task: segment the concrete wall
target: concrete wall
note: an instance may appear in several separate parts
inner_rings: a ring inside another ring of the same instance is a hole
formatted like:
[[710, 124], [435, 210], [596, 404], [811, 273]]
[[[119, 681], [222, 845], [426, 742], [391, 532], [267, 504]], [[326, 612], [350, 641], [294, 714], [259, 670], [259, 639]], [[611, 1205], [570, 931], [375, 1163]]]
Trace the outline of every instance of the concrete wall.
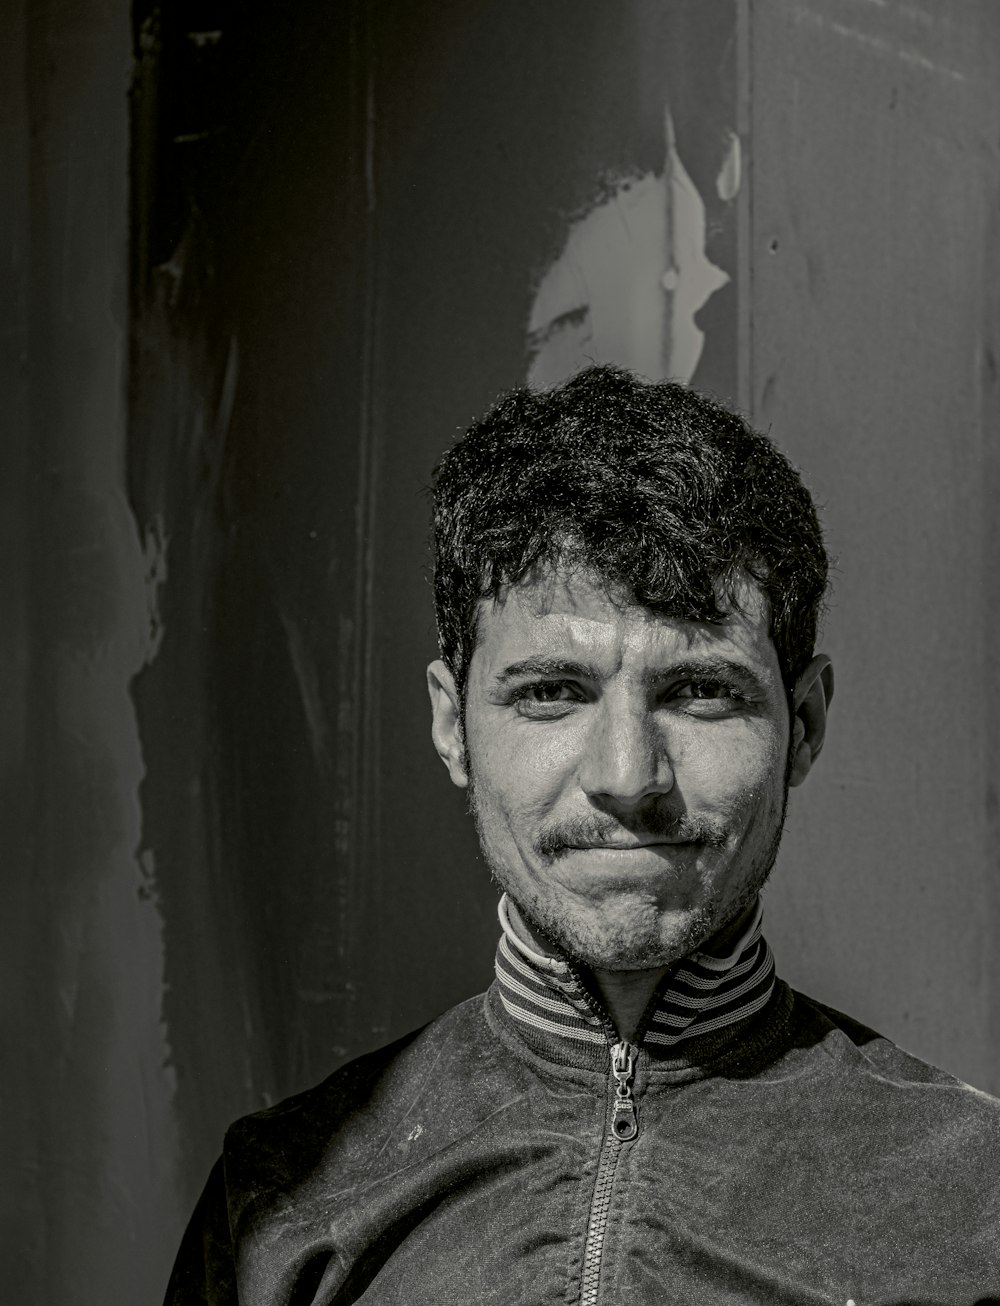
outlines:
[[172, 1104], [175, 1074], [162, 1018], [163, 944], [155, 888], [140, 852], [142, 757], [131, 681], [153, 650], [143, 548], [126, 492], [127, 231], [128, 91], [132, 47], [126, 6], [80, 0], [72, 5], [8, 4], [0, 50], [3, 329], [0, 387], [4, 417], [0, 456], [4, 709], [0, 734], [3, 792], [0, 821], [4, 882], [0, 953], [3, 1035], [2, 1150], [4, 1299], [23, 1303], [143, 1302], [160, 1293], [186, 1194], [175, 1183], [177, 1136]]
[[825, 639], [840, 671], [829, 745], [816, 774], [797, 796], [767, 909], [770, 939], [786, 976], [985, 1088], [1000, 1091], [997, 986], [995, 596], [997, 453], [997, 17], [991, 4], [636, 0], [612, 5], [400, 1], [279, 6], [134, 6], [134, 64], [125, 4], [79, 1], [68, 9], [22, 3], [0, 57], [3, 282], [7, 304], [0, 383], [9, 432], [0, 446], [5, 684], [3, 849], [9, 869], [2, 942], [5, 1031], [23, 1069], [4, 1101], [5, 1227], [18, 1302], [156, 1301], [183, 1221], [231, 1118], [314, 1082], [343, 1059], [405, 1031], [489, 982], [495, 901], [461, 802], [430, 749], [421, 673], [435, 646], [424, 556], [429, 469], [449, 440], [507, 384], [564, 376], [593, 356], [684, 379], [741, 403], [793, 453], [818, 493], [839, 568]]
[[749, 366], [752, 412], [806, 468], [820, 500], [838, 567], [825, 640], [839, 675], [829, 747], [813, 780], [796, 797], [769, 918], [785, 974], [819, 996], [877, 1025], [909, 1049], [994, 1092], [1000, 1092], [1000, 985], [997, 790], [996, 601], [998, 214], [1000, 210], [1000, 12], [992, 5], [862, 5], [839, 2], [755, 6], [749, 67], [753, 156]]

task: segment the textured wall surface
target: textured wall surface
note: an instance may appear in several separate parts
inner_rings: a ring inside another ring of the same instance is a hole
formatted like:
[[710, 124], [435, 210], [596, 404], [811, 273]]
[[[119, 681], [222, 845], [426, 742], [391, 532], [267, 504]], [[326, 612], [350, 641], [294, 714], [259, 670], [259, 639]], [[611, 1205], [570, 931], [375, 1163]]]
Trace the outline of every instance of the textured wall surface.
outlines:
[[454, 435], [506, 385], [556, 379], [597, 358], [684, 380], [740, 403], [789, 450], [818, 494], [839, 566], [825, 641], [840, 674], [827, 749], [810, 783], [797, 792], [766, 915], [780, 969], [796, 983], [985, 1088], [1000, 1091], [997, 833], [997, 425], [1000, 19], [988, 0], [946, 7], [926, 0], [630, 0], [619, 4], [374, 0], [299, 3], [134, 5], [112, 0], [15, 4], [0, 53], [0, 285], [10, 309], [0, 330], [3, 671], [9, 698], [0, 733], [7, 902], [0, 926], [4, 1035], [22, 1071], [3, 1091], [4, 1234], [18, 1302], [157, 1301], [181, 1226], [231, 1119], [315, 1082], [342, 1060], [403, 1033], [489, 982], [496, 902], [461, 801], [431, 749], [422, 673], [435, 648], [425, 549], [430, 468]]
[[245, 15], [217, 35], [146, 23], [146, 57], [137, 82], [134, 151], [135, 287], [130, 486], [156, 584], [157, 652], [133, 687], [143, 739], [143, 860], [152, 870], [165, 921], [167, 1026], [176, 1074], [184, 1182], [193, 1196], [229, 1120], [315, 1081], [340, 1060], [405, 1032], [490, 981], [496, 902], [466, 814], [430, 746], [423, 672], [435, 649], [425, 550], [430, 469], [454, 435], [502, 389], [544, 369], [565, 373], [602, 348], [661, 376], [698, 367], [713, 387], [732, 394], [737, 383], [736, 215], [733, 153], [736, 112], [736, 9], [630, 4], [573, 24], [565, 4], [511, 12], [497, 6], [395, 4], [303, 9], [294, 28]]
[[752, 38], [753, 242], [749, 364], [754, 414], [807, 470], [824, 510], [830, 545], [839, 562], [825, 640], [839, 675], [829, 745], [815, 776], [796, 797], [768, 917], [785, 973], [802, 987], [884, 1029], [902, 1045], [995, 1093], [1000, 1091], [1000, 983], [997, 797], [996, 594], [998, 229], [1000, 172], [1000, 11], [989, 5], [864, 5], [839, 2], [755, 7]]
[[128, 93], [132, 45], [125, 6], [82, 3], [7, 5], [1, 56], [3, 217], [2, 534], [4, 705], [2, 736], [4, 908], [0, 918], [4, 1066], [0, 1170], [3, 1174], [4, 1300], [33, 1304], [155, 1301], [171, 1256], [165, 1239], [176, 1234], [182, 1192], [174, 1183], [177, 1149], [173, 1097], [175, 1078], [162, 1019], [163, 955], [162, 923], [148, 864], [140, 854], [142, 758], [131, 681], [156, 648], [148, 612], [145, 555], [125, 491]]

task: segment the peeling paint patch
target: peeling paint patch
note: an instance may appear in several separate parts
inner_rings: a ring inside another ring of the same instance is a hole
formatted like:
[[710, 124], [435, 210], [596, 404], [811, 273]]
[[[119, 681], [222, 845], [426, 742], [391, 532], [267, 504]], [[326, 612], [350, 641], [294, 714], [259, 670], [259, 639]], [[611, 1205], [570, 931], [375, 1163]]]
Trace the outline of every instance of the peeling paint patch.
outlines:
[[710, 261], [705, 254], [706, 229], [705, 205], [678, 153], [673, 122], [668, 108], [665, 118], [667, 149], [666, 171], [669, 182], [668, 190], [670, 249], [670, 268], [676, 271], [676, 282], [670, 290], [669, 338], [670, 344], [670, 377], [687, 383], [692, 379], [704, 346], [704, 334], [696, 324], [695, 316], [713, 294], [729, 282], [729, 275]]
[[[540, 387], [556, 384], [593, 362], [618, 363], [652, 379], [691, 380], [704, 346], [704, 335], [694, 321], [698, 310], [731, 278], [705, 255], [705, 205], [679, 155], [669, 110], [665, 116], [665, 158], [663, 171], [622, 179], [612, 193], [572, 224], [562, 252], [539, 282], [528, 321], [529, 384]], [[724, 180], [734, 196], [739, 185], [738, 138]]]
[[562, 254], [540, 283], [529, 319], [530, 382], [539, 386], [555, 384], [593, 361], [624, 362], [646, 375], [662, 375], [666, 306], [659, 281], [666, 269], [666, 184], [663, 177], [648, 174], [621, 182], [613, 194], [572, 225]]

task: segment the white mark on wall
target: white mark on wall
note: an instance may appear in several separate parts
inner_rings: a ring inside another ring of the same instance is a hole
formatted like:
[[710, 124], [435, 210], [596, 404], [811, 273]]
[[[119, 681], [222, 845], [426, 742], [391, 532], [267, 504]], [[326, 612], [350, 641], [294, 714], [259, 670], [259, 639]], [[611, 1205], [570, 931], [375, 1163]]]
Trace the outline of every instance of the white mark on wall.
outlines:
[[716, 188], [719, 198], [726, 203], [731, 202], [738, 194], [741, 181], [742, 165], [740, 137], [734, 132], [730, 132], [728, 147], [716, 180]]
[[422, 1124], [417, 1123], [410, 1131], [407, 1137], [407, 1142], [412, 1142], [421, 1136], [424, 1131]]
[[944, 78], [961, 83], [967, 80], [965, 74], [956, 69], [932, 60], [920, 52], [865, 31], [832, 20], [822, 13], [813, 10], [806, 5], [800, 4], [795, 7], [795, 19], [830, 31], [841, 38], [861, 45], [877, 53]]
[[239, 373], [239, 349], [236, 335], [230, 337], [224, 374], [216, 414], [215, 429], [219, 437], [223, 440], [228, 432], [232, 416]]
[[286, 637], [289, 658], [296, 680], [314, 759], [324, 773], [329, 773], [332, 768], [327, 720], [322, 699], [319, 669], [309, 648], [307, 641], [294, 618], [282, 610], [280, 616]]
[[[205, 439], [200, 425], [197, 430], [198, 439], [193, 443], [200, 449], [207, 464], [207, 482], [213, 492], [218, 492], [223, 480], [226, 448], [236, 398], [240, 369], [240, 355], [237, 337], [233, 334], [229, 340], [225, 366], [211, 427], [211, 439]], [[195, 413], [195, 423], [203, 423], [203, 411], [200, 402]]]
[[[948, 15], [943, 12], [928, 13], [912, 4], [894, 0], [891, 9], [892, 14], [901, 16], [922, 27], [931, 29], [938, 25], [951, 26], [951, 21]], [[854, 0], [855, 3], [863, 4], [884, 11], [890, 9], [890, 5], [889, 0]]]
[[529, 384], [541, 387], [556, 384], [592, 362], [618, 363], [652, 379], [691, 380], [705, 344], [694, 317], [712, 295], [729, 281], [729, 275], [706, 258], [705, 206], [679, 155], [669, 110], [665, 117], [665, 157], [663, 173], [647, 173], [621, 180], [610, 195], [572, 223], [562, 252], [540, 281], [529, 317]]

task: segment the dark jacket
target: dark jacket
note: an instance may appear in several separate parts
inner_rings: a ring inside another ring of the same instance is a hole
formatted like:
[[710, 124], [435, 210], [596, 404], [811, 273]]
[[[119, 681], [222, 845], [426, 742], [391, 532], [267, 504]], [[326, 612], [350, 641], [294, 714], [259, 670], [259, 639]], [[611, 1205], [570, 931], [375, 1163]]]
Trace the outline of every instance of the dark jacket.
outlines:
[[495, 985], [412, 1035], [345, 1066], [316, 1088], [232, 1126], [180, 1250], [167, 1296], [169, 1306], [206, 1302], [247, 1306], [340, 1306], [352, 1302], [419, 1305], [596, 1303], [719, 1306], [791, 1304], [966, 1306], [1000, 1299], [1000, 1104], [778, 981], [765, 1007], [739, 1023], [689, 1040], [682, 1052], [645, 1043], [615, 1077], [608, 1046], [580, 1044], [512, 1019]]

